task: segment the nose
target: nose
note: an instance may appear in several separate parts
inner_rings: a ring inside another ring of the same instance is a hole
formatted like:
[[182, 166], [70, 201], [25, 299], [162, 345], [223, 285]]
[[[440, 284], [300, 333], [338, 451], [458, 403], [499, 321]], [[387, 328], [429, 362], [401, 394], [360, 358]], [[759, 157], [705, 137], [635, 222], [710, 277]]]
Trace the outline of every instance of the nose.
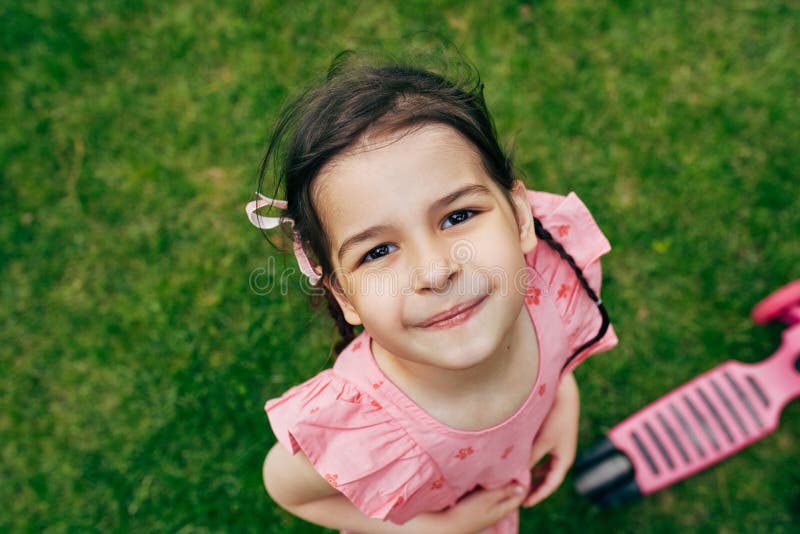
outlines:
[[461, 269], [460, 263], [452, 256], [450, 246], [446, 243], [431, 243], [426, 246], [419, 246], [418, 259], [412, 272], [412, 284], [416, 292], [428, 289], [434, 291], [440, 291], [446, 289]]

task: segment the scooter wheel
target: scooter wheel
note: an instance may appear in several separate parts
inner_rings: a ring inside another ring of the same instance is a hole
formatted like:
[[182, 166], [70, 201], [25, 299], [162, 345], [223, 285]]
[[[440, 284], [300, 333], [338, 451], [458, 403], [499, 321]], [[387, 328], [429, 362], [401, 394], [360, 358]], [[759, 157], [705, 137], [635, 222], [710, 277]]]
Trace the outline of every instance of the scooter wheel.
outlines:
[[581, 495], [595, 498], [603, 492], [613, 487], [618, 485], [624, 481], [633, 478], [633, 466], [627, 456], [621, 453], [615, 453], [598, 462], [597, 464], [586, 468], [576, 476], [574, 483], [575, 490]]

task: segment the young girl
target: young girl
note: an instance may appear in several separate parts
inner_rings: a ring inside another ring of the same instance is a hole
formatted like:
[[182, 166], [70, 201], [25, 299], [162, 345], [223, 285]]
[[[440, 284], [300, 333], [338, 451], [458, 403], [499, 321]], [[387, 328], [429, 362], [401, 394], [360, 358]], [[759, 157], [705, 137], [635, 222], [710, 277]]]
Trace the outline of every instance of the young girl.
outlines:
[[[575, 455], [579, 406], [573, 368], [590, 354], [611, 348], [618, 342], [598, 296], [601, 277], [599, 257], [611, 248], [584, 205], [573, 192], [565, 197], [525, 189], [498, 143], [480, 83], [457, 84], [429, 71], [395, 64], [382, 66], [333, 69], [324, 85], [307, 93], [283, 113], [263, 161], [260, 185], [271, 162], [285, 183], [286, 202], [263, 197], [248, 204], [247, 214], [255, 225], [268, 230], [289, 221], [300, 268], [323, 291], [343, 339], [334, 366], [266, 403], [267, 415], [278, 442], [269, 452], [262, 468], [266, 490], [276, 503], [299, 517], [330, 528], [362, 533], [517, 533], [519, 505], [534, 506], [560, 485]], [[268, 205], [286, 209], [281, 218], [263, 217], [255, 211]]]

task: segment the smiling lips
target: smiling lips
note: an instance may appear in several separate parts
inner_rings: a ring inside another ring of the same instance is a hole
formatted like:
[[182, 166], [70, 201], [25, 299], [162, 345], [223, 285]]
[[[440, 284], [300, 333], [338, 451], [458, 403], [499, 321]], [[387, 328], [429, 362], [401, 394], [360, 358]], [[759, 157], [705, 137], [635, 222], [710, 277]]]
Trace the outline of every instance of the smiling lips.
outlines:
[[467, 321], [480, 307], [485, 300], [487, 296], [482, 296], [465, 303], [455, 306], [443, 312], [433, 316], [418, 325], [420, 328], [436, 328], [438, 329], [447, 328], [461, 324]]

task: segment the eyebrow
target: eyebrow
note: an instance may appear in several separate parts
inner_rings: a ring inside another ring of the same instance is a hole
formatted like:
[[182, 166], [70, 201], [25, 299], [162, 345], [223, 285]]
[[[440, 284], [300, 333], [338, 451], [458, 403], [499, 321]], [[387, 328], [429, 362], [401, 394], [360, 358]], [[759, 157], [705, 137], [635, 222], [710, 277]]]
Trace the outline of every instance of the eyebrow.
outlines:
[[[432, 203], [428, 212], [433, 212], [449, 205], [461, 198], [467, 196], [490, 195], [491, 191], [486, 186], [479, 184], [470, 184], [448, 194]], [[361, 243], [377, 236], [392, 229], [392, 225], [383, 224], [372, 226], [346, 239], [343, 243], [339, 250], [338, 255], [340, 262], [345, 255], [352, 249], [356, 247]]]

